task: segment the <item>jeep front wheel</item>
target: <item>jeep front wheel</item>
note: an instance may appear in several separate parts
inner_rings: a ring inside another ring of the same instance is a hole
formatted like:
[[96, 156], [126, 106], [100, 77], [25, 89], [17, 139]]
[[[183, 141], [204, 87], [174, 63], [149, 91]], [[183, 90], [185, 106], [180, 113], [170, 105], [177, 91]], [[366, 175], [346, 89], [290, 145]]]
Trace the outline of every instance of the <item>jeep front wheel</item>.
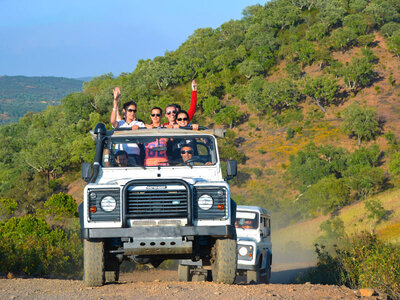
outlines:
[[230, 239], [217, 239], [213, 248], [212, 259], [212, 273], [213, 281], [217, 283], [222, 283], [231, 284], [234, 282], [236, 274], [237, 258], [237, 249], [236, 240]]
[[105, 270], [104, 253], [104, 243], [102, 240], [98, 241], [94, 241], [84, 240], [84, 275], [83, 280], [85, 285], [90, 287], [99, 286], [103, 285], [105, 281], [105, 273], [104, 268]]

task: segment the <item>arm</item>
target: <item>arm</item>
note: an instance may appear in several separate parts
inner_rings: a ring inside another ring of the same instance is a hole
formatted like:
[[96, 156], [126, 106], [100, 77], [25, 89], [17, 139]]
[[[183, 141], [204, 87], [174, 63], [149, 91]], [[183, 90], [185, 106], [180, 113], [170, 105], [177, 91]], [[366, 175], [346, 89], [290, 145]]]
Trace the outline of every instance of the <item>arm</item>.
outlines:
[[118, 105], [121, 93], [120, 94], [120, 89], [119, 87], [115, 87], [115, 89], [113, 89], [114, 98], [114, 102], [113, 107], [110, 118], [110, 122], [114, 128], [118, 127], [117, 115], [118, 116], [119, 116], [118, 109]]
[[197, 101], [197, 85], [195, 82], [195, 80], [193, 80], [192, 83], [192, 87], [191, 102], [189, 110], [186, 112], [188, 112], [189, 120], [187, 121], [191, 122], [190, 121], [193, 117], [195, 113], [196, 109]]

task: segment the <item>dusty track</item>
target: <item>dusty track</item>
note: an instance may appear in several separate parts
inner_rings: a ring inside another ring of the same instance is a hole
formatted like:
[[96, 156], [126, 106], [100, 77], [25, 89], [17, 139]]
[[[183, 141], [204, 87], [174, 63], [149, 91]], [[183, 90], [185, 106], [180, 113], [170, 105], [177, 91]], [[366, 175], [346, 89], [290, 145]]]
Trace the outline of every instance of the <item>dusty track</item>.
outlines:
[[81, 281], [75, 280], [40, 279], [0, 279], [0, 299], [358, 299], [358, 292], [344, 287], [306, 284], [292, 284], [284, 283], [304, 268], [294, 268], [288, 269], [284, 264], [276, 267], [272, 275], [272, 284], [247, 285], [243, 282], [243, 278], [238, 278], [237, 283], [233, 285], [218, 284], [207, 282], [176, 282], [177, 275], [176, 271], [157, 270], [143, 271], [122, 274], [119, 283], [106, 285], [102, 287], [94, 288], [85, 287]]

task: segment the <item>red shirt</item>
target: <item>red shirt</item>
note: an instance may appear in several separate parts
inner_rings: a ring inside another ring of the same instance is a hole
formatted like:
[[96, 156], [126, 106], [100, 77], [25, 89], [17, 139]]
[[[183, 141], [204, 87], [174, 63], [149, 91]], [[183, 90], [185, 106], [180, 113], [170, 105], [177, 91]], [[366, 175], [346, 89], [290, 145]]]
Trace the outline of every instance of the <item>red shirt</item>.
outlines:
[[[191, 98], [191, 102], [189, 110], [187, 111], [189, 118], [188, 122], [190, 122], [194, 115], [196, 110], [197, 100], [197, 91], [192, 91]], [[169, 122], [163, 124], [164, 126], [169, 124]]]
[[155, 147], [167, 147], [167, 143], [168, 139], [164, 138], [159, 138], [161, 139], [156, 139], [155, 141], [148, 143], [145, 144], [145, 151], [146, 155], [144, 163], [145, 166], [163, 166], [168, 165], [168, 161], [167, 152], [165, 151], [153, 151], [152, 149]]

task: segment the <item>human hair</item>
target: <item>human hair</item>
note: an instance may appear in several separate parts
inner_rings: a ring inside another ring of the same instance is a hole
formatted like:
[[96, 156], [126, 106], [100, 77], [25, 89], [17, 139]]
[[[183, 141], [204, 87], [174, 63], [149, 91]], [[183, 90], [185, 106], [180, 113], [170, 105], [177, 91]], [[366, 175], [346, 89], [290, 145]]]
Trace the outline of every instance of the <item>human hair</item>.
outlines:
[[156, 109], [159, 110], [161, 115], [162, 115], [162, 109], [159, 107], [156, 106], [152, 108], [151, 111], [151, 112]]
[[180, 111], [179, 110], [177, 106], [177, 104], [170, 104], [166, 106], [165, 109], [165, 114], [167, 112], [167, 108], [169, 107], [173, 107], [176, 111]]
[[187, 112], [183, 110], [181, 110], [177, 112], [176, 116], [178, 117], [179, 114], [185, 114], [188, 119], [189, 119], [189, 116]]
[[114, 156], [116, 157], [124, 155], [127, 157], [128, 157], [128, 153], [126, 151], [122, 150], [118, 150], [115, 154]]
[[137, 108], [137, 103], [135, 101], [131, 100], [132, 101], [129, 101], [123, 104], [123, 109], [126, 111], [129, 106], [134, 105], [136, 110]]

